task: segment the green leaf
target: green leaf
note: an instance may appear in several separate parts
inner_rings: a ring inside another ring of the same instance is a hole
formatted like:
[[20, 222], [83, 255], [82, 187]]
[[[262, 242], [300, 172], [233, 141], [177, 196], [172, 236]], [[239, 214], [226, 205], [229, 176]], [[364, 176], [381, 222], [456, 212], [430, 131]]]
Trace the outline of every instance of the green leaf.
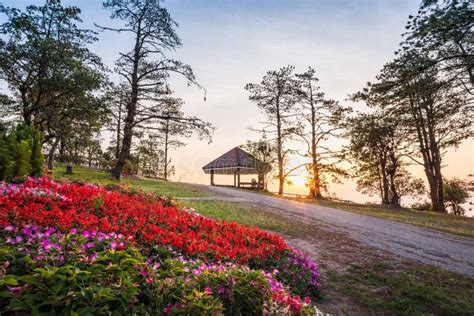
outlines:
[[18, 277], [14, 275], [5, 275], [0, 281], [0, 287], [1, 285], [6, 286], [17, 286], [18, 284]]

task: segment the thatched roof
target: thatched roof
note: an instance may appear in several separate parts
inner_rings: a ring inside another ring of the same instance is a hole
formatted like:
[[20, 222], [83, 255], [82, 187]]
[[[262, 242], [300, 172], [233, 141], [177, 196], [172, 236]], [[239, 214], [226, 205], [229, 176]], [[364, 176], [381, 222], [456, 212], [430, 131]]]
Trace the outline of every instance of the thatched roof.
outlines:
[[271, 168], [268, 164], [266, 164], [259, 160], [249, 153], [238, 147], [235, 147], [221, 156], [207, 164], [202, 168], [205, 173], [209, 173], [213, 170], [215, 174], [233, 174], [237, 171], [241, 174], [256, 174], [268, 172]]

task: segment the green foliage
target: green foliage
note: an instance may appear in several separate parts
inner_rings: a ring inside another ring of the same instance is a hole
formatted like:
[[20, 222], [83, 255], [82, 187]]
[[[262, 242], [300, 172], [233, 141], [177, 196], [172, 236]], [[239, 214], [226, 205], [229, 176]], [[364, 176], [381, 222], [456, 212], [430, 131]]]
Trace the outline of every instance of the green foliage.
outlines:
[[44, 159], [41, 150], [41, 138], [40, 134], [36, 129], [20, 124], [13, 130], [9, 132], [4, 132], [0, 137], [0, 179], [10, 181], [17, 177], [22, 178], [28, 176], [40, 176], [42, 173]]
[[[22, 228], [24, 235], [17, 233], [0, 232], [0, 268], [0, 313], [18, 313], [58, 315], [154, 315], [162, 314], [211, 315], [252, 315], [261, 314], [263, 310], [281, 312], [283, 308], [279, 303], [272, 301], [272, 290], [268, 280], [263, 272], [232, 264], [211, 265], [198, 260], [186, 259], [167, 247], [139, 248], [126, 244], [120, 235], [98, 233], [93, 237], [87, 232], [78, 235], [76, 231], [64, 235], [56, 232], [51, 228], [40, 231], [32, 225]], [[313, 314], [311, 307], [307, 306], [302, 310], [306, 314]]]
[[432, 206], [430, 202], [424, 201], [422, 202], [416, 202], [411, 205], [410, 206], [411, 209], [419, 211], [426, 211], [424, 212], [432, 211]]
[[466, 203], [469, 197], [468, 184], [463, 181], [459, 179], [454, 178], [454, 179], [445, 180], [443, 188], [444, 192], [444, 196], [445, 202], [453, 215], [464, 215], [465, 211], [461, 204]]
[[123, 173], [128, 174], [132, 174], [134, 171], [134, 167], [131, 161], [127, 159], [124, 161], [123, 170], [122, 168]]
[[[20, 117], [27, 126], [33, 125], [50, 141], [61, 139], [62, 148], [73, 154], [87, 146], [90, 140], [103, 125], [107, 112], [101, 101], [100, 92], [105, 80], [104, 68], [99, 57], [88, 50], [87, 45], [96, 41], [95, 32], [85, 29], [81, 29], [80, 8], [72, 6], [63, 6], [61, 1], [43, 1], [43, 5], [28, 5], [25, 10], [7, 7], [0, 4], [0, 32], [3, 36], [0, 40], [0, 76], [9, 86], [9, 96], [0, 96], [2, 107], [2, 114]], [[31, 148], [31, 173], [38, 174], [42, 168], [41, 142], [38, 146]], [[26, 146], [21, 144], [23, 160], [27, 158]], [[52, 169], [53, 156], [56, 148], [52, 147], [49, 162]], [[29, 173], [28, 168], [22, 168], [21, 173]]]
[[31, 155], [31, 174], [34, 175], [38, 176], [42, 174], [43, 170], [44, 161], [44, 157], [41, 150], [42, 139], [41, 134], [39, 131], [32, 129], [31, 132], [31, 138], [32, 142], [31, 149], [32, 154]]

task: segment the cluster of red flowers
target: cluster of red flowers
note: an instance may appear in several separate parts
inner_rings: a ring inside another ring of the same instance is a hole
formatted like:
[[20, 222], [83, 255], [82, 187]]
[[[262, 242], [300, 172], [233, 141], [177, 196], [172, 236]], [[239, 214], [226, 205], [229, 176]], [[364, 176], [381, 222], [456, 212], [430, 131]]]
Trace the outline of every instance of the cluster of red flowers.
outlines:
[[109, 190], [89, 184], [59, 183], [44, 176], [43, 178], [30, 178], [25, 182], [18, 185], [2, 183], [0, 187], [0, 226], [11, 225], [21, 226], [28, 224], [56, 227], [63, 231], [75, 228], [108, 232], [118, 231], [140, 243], [168, 245], [184, 253], [194, 256], [203, 256], [243, 263], [253, 259], [259, 260], [277, 256], [289, 248], [281, 237], [267, 233], [257, 228], [252, 228], [233, 223], [221, 222], [190, 213], [173, 206], [166, 206], [154, 197], [141, 194], [131, 194]]

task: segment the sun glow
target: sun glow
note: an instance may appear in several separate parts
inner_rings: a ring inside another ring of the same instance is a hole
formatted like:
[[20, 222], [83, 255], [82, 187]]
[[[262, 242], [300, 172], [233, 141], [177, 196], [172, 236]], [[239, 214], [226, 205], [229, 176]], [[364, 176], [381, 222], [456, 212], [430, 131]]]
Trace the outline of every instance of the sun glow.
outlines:
[[305, 186], [306, 182], [307, 184], [307, 180], [306, 176], [300, 175], [296, 176], [294, 176], [290, 177], [290, 181], [292, 182], [294, 186]]

